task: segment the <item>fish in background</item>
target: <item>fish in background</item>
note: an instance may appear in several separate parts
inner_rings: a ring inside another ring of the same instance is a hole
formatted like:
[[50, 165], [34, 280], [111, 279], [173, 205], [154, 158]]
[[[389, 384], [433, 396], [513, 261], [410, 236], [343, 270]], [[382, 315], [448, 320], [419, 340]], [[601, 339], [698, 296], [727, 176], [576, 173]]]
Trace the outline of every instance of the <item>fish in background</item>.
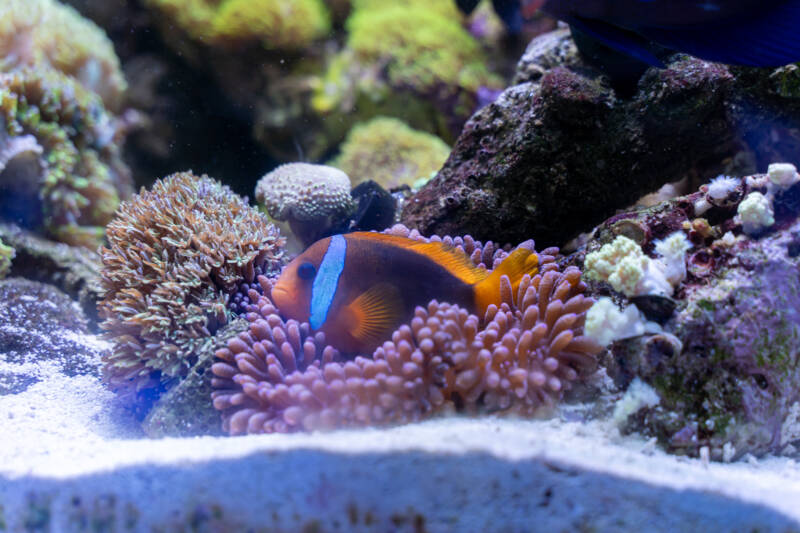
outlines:
[[[512, 31], [518, 31], [524, 20], [540, 9], [545, 13], [569, 24], [573, 31], [651, 66], [664, 67], [658, 47], [686, 53], [702, 59], [729, 64], [765, 67], [778, 66], [800, 61], [800, 0], [493, 0], [494, 9]], [[455, 0], [463, 12], [470, 13], [479, 0]], [[584, 46], [578, 43], [583, 53], [586, 43], [584, 38]]]
[[402, 237], [370, 232], [355, 232], [342, 235], [335, 235], [316, 242], [286, 266], [271, 291], [271, 297], [278, 310], [287, 318], [309, 323], [312, 330], [325, 332], [326, 342], [343, 352], [369, 354], [382, 342], [388, 340], [395, 329], [412, 318], [416, 306], [425, 305], [432, 299], [451, 302], [483, 317], [489, 304], [500, 305], [500, 280], [502, 275], [508, 275], [514, 291], [525, 274], [534, 275], [538, 270], [538, 257], [531, 249], [522, 245], [509, 255], [491, 273], [475, 266], [463, 252], [440, 242], [422, 242]]

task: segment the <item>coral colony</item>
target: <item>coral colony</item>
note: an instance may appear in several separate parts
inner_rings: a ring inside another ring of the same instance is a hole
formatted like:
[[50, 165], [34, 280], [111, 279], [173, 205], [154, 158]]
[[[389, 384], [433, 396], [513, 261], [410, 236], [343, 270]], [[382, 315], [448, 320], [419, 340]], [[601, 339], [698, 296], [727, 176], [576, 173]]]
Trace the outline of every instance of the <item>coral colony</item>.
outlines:
[[0, 179], [12, 193], [1, 200], [2, 210], [13, 213], [21, 209], [25, 211], [19, 215], [32, 227], [43, 226], [49, 236], [66, 243], [94, 248], [101, 243], [105, 225], [110, 221], [121, 197], [127, 197], [132, 191], [130, 172], [122, 160], [115, 125], [99, 97], [86, 89], [74, 79], [58, 71], [25, 67], [12, 73], [0, 74], [0, 120], [5, 125], [0, 134]]
[[328, 164], [340, 169], [350, 176], [353, 185], [368, 180], [374, 180], [387, 190], [405, 185], [418, 187], [440, 168], [448, 156], [450, 149], [441, 139], [428, 133], [414, 130], [398, 119], [386, 117], [378, 117], [367, 122], [354, 126], [341, 146], [341, 154]]
[[186, 172], [172, 175], [156, 182], [151, 191], [143, 191], [120, 206], [116, 217], [107, 227], [108, 247], [101, 250], [103, 265], [101, 276], [105, 296], [99, 306], [106, 338], [114, 344], [113, 352], [106, 358], [104, 376], [110, 387], [134, 402], [136, 394], [147, 389], [153, 389], [187, 373], [200, 347], [210, 342], [212, 334], [231, 319], [230, 299], [241, 290], [241, 284], [255, 282], [256, 271], [272, 274], [277, 272], [283, 261], [282, 239], [266, 217], [218, 182], [206, 176], [197, 176]]

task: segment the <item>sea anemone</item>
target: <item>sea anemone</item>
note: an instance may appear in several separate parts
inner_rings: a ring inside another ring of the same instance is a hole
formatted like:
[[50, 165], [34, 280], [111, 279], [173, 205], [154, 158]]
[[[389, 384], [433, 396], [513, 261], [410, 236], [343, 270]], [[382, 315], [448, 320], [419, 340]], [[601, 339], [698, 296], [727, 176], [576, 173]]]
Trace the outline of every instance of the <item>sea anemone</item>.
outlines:
[[120, 206], [116, 217], [107, 227], [109, 247], [101, 249], [103, 265], [101, 279], [105, 295], [99, 306], [104, 336], [114, 344], [114, 350], [104, 359], [104, 378], [111, 388], [128, 398], [146, 389], [153, 389], [187, 373], [200, 349], [211, 341], [211, 336], [234, 315], [229, 304], [231, 296], [240, 290], [242, 283], [254, 283], [257, 269], [270, 274], [276, 274], [283, 262], [283, 240], [274, 226], [260, 213], [227, 187], [208, 177], [182, 172], [157, 181], [149, 192], [144, 190]]
[[433, 301], [416, 309], [413, 320], [397, 329], [371, 356], [361, 356], [343, 362], [333, 347], [326, 347], [323, 335], [311, 335], [309, 325], [283, 321], [267, 297], [263, 295], [247, 316], [251, 330], [228, 342], [228, 347], [217, 352], [220, 361], [213, 366], [214, 406], [223, 412], [223, 426], [230, 434], [284, 432], [409, 422], [458, 408], [472, 412], [499, 412], [532, 415], [551, 408], [573, 382], [593, 369], [600, 345], [581, 334], [587, 311], [594, 301], [582, 295], [585, 289], [579, 269], [570, 267], [560, 273], [551, 257], [540, 256], [541, 271], [533, 277], [525, 275], [515, 295], [506, 276], [500, 286], [500, 306], [491, 305], [482, 319], [457, 306]]

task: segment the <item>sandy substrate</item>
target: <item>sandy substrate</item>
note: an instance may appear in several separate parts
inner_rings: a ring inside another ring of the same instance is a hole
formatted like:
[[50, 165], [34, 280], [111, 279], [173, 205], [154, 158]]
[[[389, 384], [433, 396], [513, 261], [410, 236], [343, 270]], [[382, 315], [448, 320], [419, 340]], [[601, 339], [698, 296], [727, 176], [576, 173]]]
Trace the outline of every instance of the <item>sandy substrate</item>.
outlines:
[[448, 418], [383, 430], [343, 431], [325, 434], [148, 440], [140, 438], [134, 422], [114, 404], [114, 398], [93, 376], [66, 377], [55, 372], [19, 394], [0, 396], [0, 531], [148, 531], [153, 529], [213, 531], [247, 527], [263, 531], [530, 531], [538, 530], [699, 531], [800, 531], [800, 465], [788, 458], [770, 458], [723, 464], [669, 456], [644, 439], [620, 436], [610, 423]]

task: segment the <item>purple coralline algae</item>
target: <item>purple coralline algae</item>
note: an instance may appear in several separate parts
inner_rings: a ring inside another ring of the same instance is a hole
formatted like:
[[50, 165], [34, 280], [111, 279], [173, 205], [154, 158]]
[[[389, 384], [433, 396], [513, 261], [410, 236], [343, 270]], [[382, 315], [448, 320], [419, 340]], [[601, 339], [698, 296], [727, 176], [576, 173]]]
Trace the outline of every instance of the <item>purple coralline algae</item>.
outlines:
[[[791, 180], [784, 186], [772, 183], [766, 174], [715, 181], [696, 192], [646, 209], [617, 215], [599, 227], [587, 249], [593, 249], [623, 233], [635, 239], [645, 252], [652, 253], [654, 241], [676, 231], [684, 231], [693, 244], [686, 257], [687, 277], [673, 295], [674, 300], [658, 296], [630, 299], [648, 316], [660, 323], [664, 330], [614, 342], [605, 361], [608, 373], [623, 388], [636, 377], [654, 388], [660, 398], [659, 404], [643, 409], [628, 419], [625, 430], [637, 430], [657, 437], [666, 448], [674, 452], [698, 455], [705, 447], [712, 459], [727, 460], [746, 454], [779, 453], [796, 449], [800, 436], [797, 413], [800, 408], [800, 281], [797, 274], [800, 263], [800, 223], [798, 219], [800, 186]], [[762, 194], [774, 212], [774, 222], [756, 235], [748, 234], [737, 214], [743, 199], [754, 193]], [[621, 299], [608, 285], [594, 284], [594, 293], [610, 293]], [[670, 303], [659, 311], [659, 300]]]

